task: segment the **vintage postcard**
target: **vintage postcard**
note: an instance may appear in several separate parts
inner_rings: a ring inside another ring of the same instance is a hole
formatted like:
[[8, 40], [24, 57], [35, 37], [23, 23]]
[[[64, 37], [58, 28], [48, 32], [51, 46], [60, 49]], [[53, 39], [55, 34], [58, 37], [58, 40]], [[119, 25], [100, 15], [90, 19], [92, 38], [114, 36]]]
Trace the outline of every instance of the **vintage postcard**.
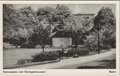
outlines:
[[120, 57], [119, 48], [119, 21], [119, 1], [1, 1], [0, 6], [0, 33], [1, 37], [0, 41], [1, 47], [0, 52], [1, 70], [0, 76], [12, 76], [16, 75], [21, 76], [22, 75], [29, 76], [27, 75], [34, 76], [32, 75], [39, 76], [39, 75], [46, 76], [101, 76], [119, 76], [119, 55]]

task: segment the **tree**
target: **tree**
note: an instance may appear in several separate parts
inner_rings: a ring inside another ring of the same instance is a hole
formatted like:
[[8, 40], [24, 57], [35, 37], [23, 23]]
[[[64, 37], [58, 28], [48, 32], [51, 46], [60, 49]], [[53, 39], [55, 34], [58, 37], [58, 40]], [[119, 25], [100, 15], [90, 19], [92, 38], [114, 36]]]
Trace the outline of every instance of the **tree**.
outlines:
[[17, 13], [19, 14], [19, 22], [21, 26], [20, 27], [24, 29], [28, 30], [29, 34], [28, 32], [29, 36], [31, 32], [32, 33], [33, 28], [37, 25], [36, 13], [35, 12], [31, 7], [25, 7], [20, 9], [19, 9]]
[[115, 18], [113, 14], [111, 9], [109, 8], [105, 8], [103, 7], [98, 13], [94, 20], [94, 27], [93, 28], [95, 32], [96, 30], [96, 32], [98, 35], [97, 34], [98, 38], [98, 53], [100, 53], [100, 33], [101, 31], [105, 31], [110, 28], [113, 28], [111, 29], [115, 30], [115, 26], [116, 22], [115, 24]]
[[44, 49], [47, 42], [49, 40], [50, 32], [51, 31], [49, 27], [48, 26], [44, 27], [46, 26], [41, 23], [39, 23], [39, 24], [36, 28], [35, 27], [33, 31], [34, 31], [31, 37], [30, 36], [30, 40], [34, 43], [32, 44], [37, 45], [37, 44], [41, 45], [43, 53], [44, 51]]
[[[104, 31], [102, 37], [101, 37], [103, 45], [105, 46], [109, 46], [113, 48], [117, 47], [116, 46], [116, 33], [115, 35], [116, 32], [111, 29], [112, 30], [108, 30]], [[112, 31], [114, 32], [111, 32]]]
[[29, 39], [33, 33], [33, 30], [37, 25], [36, 13], [29, 5], [28, 7], [24, 7], [20, 9], [19, 9], [17, 13], [19, 14], [19, 21], [17, 22], [19, 22], [21, 26], [20, 27], [21, 31], [20, 36], [21, 37], [25, 39], [23, 43], [21, 45], [22, 48], [34, 48], [35, 46]]
[[[74, 16], [71, 16], [67, 18], [64, 20], [65, 31], [64, 29], [65, 33], [67, 33], [68, 36], [73, 38], [72, 39], [73, 44], [75, 44], [78, 40], [75, 39], [79, 36], [78, 35], [79, 25], [77, 28], [76, 21], [74, 18]], [[76, 41], [76, 42], [75, 43], [75, 41]]]
[[64, 31], [65, 27], [64, 20], [69, 17], [70, 17], [71, 13], [70, 9], [67, 7], [63, 5], [59, 5], [59, 3], [56, 7], [55, 11], [54, 12], [53, 20], [56, 24], [57, 23], [56, 29], [57, 27], [58, 30], [62, 30], [63, 29]]
[[63, 32], [68, 34], [64, 34], [70, 37], [72, 37], [73, 41], [73, 44], [76, 44], [83, 43], [84, 40], [82, 39], [85, 39], [85, 33], [87, 32], [84, 31], [85, 27], [84, 26], [85, 24], [82, 25], [83, 21], [87, 21], [85, 20], [83, 20], [77, 16], [71, 15], [71, 12], [69, 8], [65, 6], [63, 6], [57, 5], [57, 6], [56, 10], [57, 9], [56, 13], [55, 17], [56, 16], [55, 18], [58, 23], [57, 29], [55, 29]]
[[89, 51], [96, 51], [97, 50], [96, 46], [97, 47], [96, 43], [97, 45], [97, 36], [94, 34], [89, 34], [86, 39], [85, 42], [85, 47], [89, 49]]
[[37, 24], [35, 11], [30, 7], [25, 7], [18, 10], [15, 10], [13, 5], [6, 4], [3, 6], [4, 12], [3, 14], [4, 18], [3, 16], [4, 21], [3, 19], [4, 23], [3, 21], [4, 27], [3, 25], [4, 35], [4, 41], [6, 40], [5, 38], [9, 38], [9, 41], [10, 43], [15, 45], [16, 47], [23, 44], [27, 42], [29, 42], [29, 38], [33, 32], [33, 29]]
[[17, 30], [18, 26], [19, 28], [18, 19], [18, 15], [16, 10], [15, 10], [13, 5], [9, 4], [4, 4], [3, 7], [3, 34], [4, 42], [7, 38], [9, 40], [11, 37], [11, 33], [13, 30]]
[[26, 29], [18, 28], [18, 30], [14, 31], [16, 30], [12, 30], [11, 35], [11, 39], [10, 37], [9, 43], [13, 44], [17, 47], [16, 48], [21, 45], [26, 41], [26, 36], [28, 35], [25, 35], [29, 33], [28, 32]]
[[[36, 13], [37, 17], [36, 16], [37, 20], [37, 25], [34, 30], [34, 32], [31, 38], [31, 39], [34, 43], [35, 45], [40, 44], [42, 47], [44, 53], [44, 49], [47, 42], [55, 33], [63, 29], [64, 28], [60, 28], [64, 26], [62, 25], [64, 20], [62, 19], [65, 19], [68, 13], [68, 9], [70, 9], [64, 6], [62, 6], [56, 5], [58, 6], [54, 9], [50, 7], [39, 8]], [[56, 31], [52, 31], [56, 28], [58, 29]]]
[[65, 30], [68, 36], [69, 35], [71, 38], [72, 36], [73, 44], [75, 45], [84, 44], [84, 39], [85, 41], [87, 34], [88, 36], [88, 33], [91, 28], [91, 26], [94, 26], [92, 25], [91, 24], [92, 20], [88, 20], [90, 21], [83, 19], [82, 18], [82, 17], [78, 15], [79, 16], [73, 15], [71, 15], [71, 16], [65, 19], [64, 22], [65, 26]]
[[52, 17], [54, 9], [50, 7], [45, 7], [43, 8], [39, 8], [36, 13], [36, 26], [34, 26], [32, 35], [31, 36], [29, 39], [31, 40], [29, 41], [32, 41], [34, 45], [38, 45], [37, 44], [41, 45], [43, 53], [44, 51], [45, 45], [46, 45], [48, 40], [49, 40], [51, 33], [52, 19]]

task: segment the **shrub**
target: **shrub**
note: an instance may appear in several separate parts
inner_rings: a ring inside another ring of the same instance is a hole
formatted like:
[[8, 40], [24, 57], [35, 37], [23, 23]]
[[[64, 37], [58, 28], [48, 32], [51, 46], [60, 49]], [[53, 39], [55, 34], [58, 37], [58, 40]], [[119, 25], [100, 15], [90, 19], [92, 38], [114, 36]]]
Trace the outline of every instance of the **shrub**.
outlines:
[[21, 59], [17, 61], [17, 64], [20, 65], [28, 63], [32, 62], [31, 61], [31, 59]]
[[49, 51], [51, 52], [42, 52], [38, 54], [32, 56], [33, 60], [32, 58], [32, 62], [38, 62], [43, 61], [56, 60], [58, 58], [59, 54], [58, 53], [54, 51]]
[[27, 41], [21, 45], [21, 48], [35, 48], [35, 44], [32, 43], [34, 42], [28, 41]]
[[87, 55], [89, 54], [89, 50], [84, 48], [71, 48], [73, 49], [68, 49], [67, 53], [63, 56], [69, 57], [72, 56], [74, 56], [76, 53], [78, 56]]
[[101, 49], [109, 50], [111, 47], [108, 45], [103, 45], [102, 44]]
[[85, 48], [77, 48], [76, 53], [77, 51], [78, 55], [82, 56], [83, 55], [88, 55], [89, 54], [89, 50]]
[[63, 56], [65, 57], [69, 57], [74, 55], [75, 53], [75, 49], [71, 48], [73, 49], [68, 49], [66, 54], [65, 52]]
[[97, 37], [98, 36], [92, 35], [90, 35], [86, 37], [88, 38], [85, 40], [85, 42], [84, 46], [88, 49], [90, 50], [88, 51], [96, 51], [98, 48], [97, 40], [98, 42]]

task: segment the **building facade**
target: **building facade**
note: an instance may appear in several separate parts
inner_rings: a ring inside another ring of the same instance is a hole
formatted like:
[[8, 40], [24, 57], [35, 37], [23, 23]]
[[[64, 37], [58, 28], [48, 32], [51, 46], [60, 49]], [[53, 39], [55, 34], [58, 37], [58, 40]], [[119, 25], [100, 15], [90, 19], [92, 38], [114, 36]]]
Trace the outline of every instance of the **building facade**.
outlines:
[[52, 38], [52, 42], [54, 47], [65, 47], [73, 45], [72, 44], [72, 38], [68, 37], [69, 38], [63, 37], [59, 38], [61, 37], [54, 37], [56, 38]]

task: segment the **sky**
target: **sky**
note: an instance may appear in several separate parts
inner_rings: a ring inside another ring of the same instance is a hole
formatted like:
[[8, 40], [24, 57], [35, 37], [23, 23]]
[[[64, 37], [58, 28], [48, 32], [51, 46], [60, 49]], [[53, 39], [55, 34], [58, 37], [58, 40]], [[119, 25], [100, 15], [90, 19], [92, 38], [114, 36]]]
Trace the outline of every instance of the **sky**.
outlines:
[[[103, 7], [107, 7], [111, 8], [115, 16], [116, 12], [115, 8], [116, 8], [115, 4], [63, 4], [68, 7], [69, 7], [73, 14], [78, 14], [76, 13], [85, 14], [97, 14], [99, 10]], [[20, 9], [21, 8], [30, 6], [35, 10], [39, 9], [37, 8], [46, 7], [51, 7], [55, 8], [57, 4], [16, 4], [13, 6], [17, 9]]]

